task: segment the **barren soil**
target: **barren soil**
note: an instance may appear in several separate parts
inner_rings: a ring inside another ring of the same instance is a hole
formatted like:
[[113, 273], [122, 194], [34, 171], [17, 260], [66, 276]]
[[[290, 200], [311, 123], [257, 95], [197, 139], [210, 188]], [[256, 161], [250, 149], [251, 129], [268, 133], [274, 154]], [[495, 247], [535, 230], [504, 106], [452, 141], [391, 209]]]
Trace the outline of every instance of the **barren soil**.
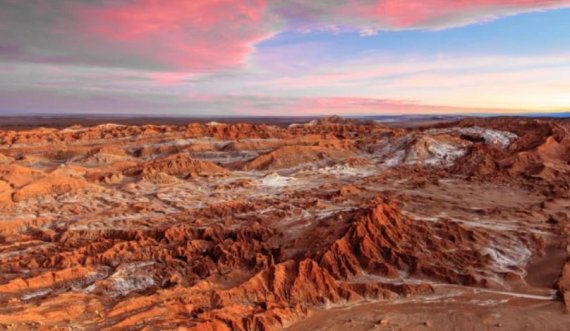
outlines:
[[570, 330], [570, 137], [569, 120], [514, 118], [463, 119], [458, 121], [399, 127], [334, 117], [285, 126], [250, 123], [193, 123], [181, 125], [140, 125], [104, 124], [0, 132], [0, 330], [19, 330], [402, 330]]

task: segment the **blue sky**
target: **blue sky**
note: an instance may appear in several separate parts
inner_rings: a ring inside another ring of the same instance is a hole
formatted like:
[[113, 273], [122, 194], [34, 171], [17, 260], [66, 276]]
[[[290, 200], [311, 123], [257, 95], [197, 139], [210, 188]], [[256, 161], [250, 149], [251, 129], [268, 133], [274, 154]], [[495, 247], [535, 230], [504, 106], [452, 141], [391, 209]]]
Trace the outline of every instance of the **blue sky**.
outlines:
[[302, 32], [288, 30], [260, 43], [256, 46], [262, 53], [266, 48], [279, 47], [304, 43], [319, 43], [335, 53], [320, 54], [326, 58], [337, 59], [348, 59], [371, 52], [395, 55], [412, 55], [423, 54], [436, 56], [440, 54], [456, 54], [485, 55], [494, 54], [519, 56], [526, 55], [536, 55], [556, 53], [565, 53], [570, 51], [570, 9], [555, 10], [535, 13], [528, 13], [451, 29], [437, 30], [416, 29], [401, 31], [382, 31], [373, 36], [362, 37], [359, 32], [351, 29], [336, 32], [324, 31]]

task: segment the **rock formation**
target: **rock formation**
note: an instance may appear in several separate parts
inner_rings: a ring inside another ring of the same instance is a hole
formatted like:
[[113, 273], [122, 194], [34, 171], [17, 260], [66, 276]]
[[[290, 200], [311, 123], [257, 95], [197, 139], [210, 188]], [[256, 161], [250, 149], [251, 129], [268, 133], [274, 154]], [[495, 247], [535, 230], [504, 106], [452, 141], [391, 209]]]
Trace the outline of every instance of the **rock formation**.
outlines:
[[563, 323], [562, 303], [570, 304], [570, 215], [570, 124], [566, 120], [515, 118], [467, 119], [418, 127], [392, 128], [373, 122], [332, 117], [283, 127], [253, 124], [118, 125], [74, 126], [61, 130], [46, 128], [0, 133], [0, 328], [31, 329], [105, 329], [278, 330], [321, 316], [329, 317], [348, 309], [378, 304], [374, 313], [386, 309], [408, 314], [404, 307], [420, 302], [443, 307], [456, 304], [458, 309], [497, 309], [511, 311], [549, 300], [540, 310], [549, 319]]

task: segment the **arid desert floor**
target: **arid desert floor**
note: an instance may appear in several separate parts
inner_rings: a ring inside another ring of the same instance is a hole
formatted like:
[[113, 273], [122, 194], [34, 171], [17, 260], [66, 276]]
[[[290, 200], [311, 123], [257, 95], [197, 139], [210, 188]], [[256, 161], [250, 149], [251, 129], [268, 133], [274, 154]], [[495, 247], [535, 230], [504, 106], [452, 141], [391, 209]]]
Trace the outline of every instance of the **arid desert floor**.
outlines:
[[549, 330], [570, 331], [570, 120], [498, 117], [387, 126], [376, 122], [332, 117], [285, 125], [216, 122], [132, 125], [104, 124], [0, 131], [0, 330]]

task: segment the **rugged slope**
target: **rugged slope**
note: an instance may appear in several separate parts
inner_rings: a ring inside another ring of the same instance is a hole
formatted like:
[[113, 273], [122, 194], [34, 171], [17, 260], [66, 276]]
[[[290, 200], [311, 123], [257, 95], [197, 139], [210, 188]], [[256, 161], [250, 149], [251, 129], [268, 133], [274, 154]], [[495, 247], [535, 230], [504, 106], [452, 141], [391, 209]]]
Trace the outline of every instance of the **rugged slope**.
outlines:
[[[568, 317], [561, 314], [563, 301], [568, 301], [568, 258], [570, 194], [568, 122], [542, 119], [469, 119], [425, 127], [391, 128], [375, 123], [334, 117], [281, 128], [267, 125], [211, 123], [163, 126], [151, 125], [135, 126], [111, 125], [0, 132], [0, 272], [0, 329], [60, 329], [70, 327], [89, 329], [146, 329], [251, 330], [283, 329], [315, 316], [343, 317], [343, 311], [377, 304], [373, 322], [357, 316], [364, 329], [386, 326], [382, 313], [388, 309], [416, 319], [404, 308], [426, 303], [430, 307], [452, 305], [459, 311], [474, 312], [488, 329], [491, 309], [514, 314], [525, 306], [530, 317], [543, 312], [549, 323], [568, 323]], [[503, 322], [514, 329], [525, 327], [524, 323], [515, 319]], [[355, 316], [340, 328], [358, 329]], [[420, 323], [410, 329], [429, 327]]]
[[187, 154], [174, 154], [165, 157], [146, 162], [141, 165], [131, 169], [126, 170], [126, 174], [141, 174], [162, 172], [169, 175], [180, 176], [222, 175], [228, 173], [225, 169], [213, 163], [194, 159]]
[[341, 149], [331, 148], [316, 146], [284, 146], [262, 155], [246, 163], [242, 168], [246, 170], [271, 170], [289, 168], [308, 163], [330, 160], [338, 160], [355, 155], [349, 151]]

